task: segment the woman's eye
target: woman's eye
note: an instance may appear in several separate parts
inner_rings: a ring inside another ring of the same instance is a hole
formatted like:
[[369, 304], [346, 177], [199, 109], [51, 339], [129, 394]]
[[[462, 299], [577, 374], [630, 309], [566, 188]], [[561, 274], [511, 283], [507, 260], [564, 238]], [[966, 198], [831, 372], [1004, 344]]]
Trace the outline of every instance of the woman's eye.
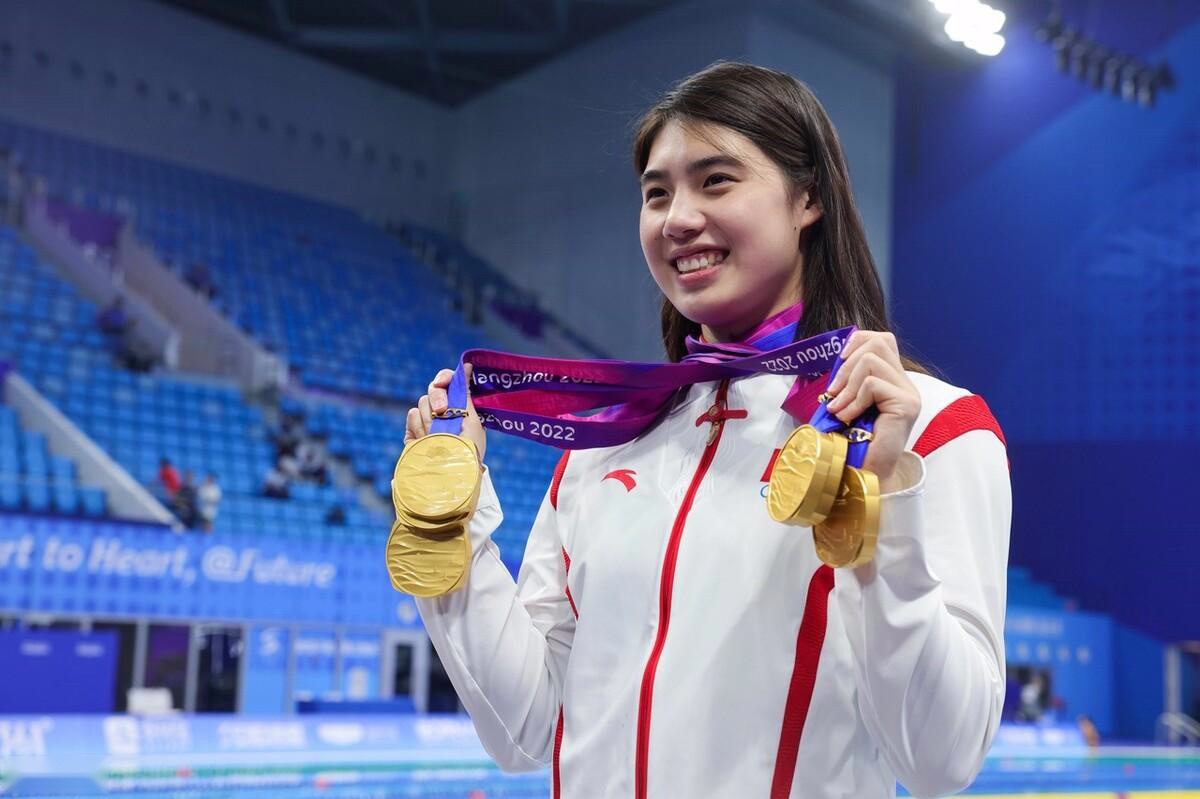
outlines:
[[645, 200], [648, 202], [654, 199], [665, 196], [666, 194], [665, 190], [658, 188], [651, 188], [645, 191]]
[[730, 178], [722, 174], [716, 174], [708, 176], [705, 181], [704, 186], [716, 185], [717, 182], [729, 182]]

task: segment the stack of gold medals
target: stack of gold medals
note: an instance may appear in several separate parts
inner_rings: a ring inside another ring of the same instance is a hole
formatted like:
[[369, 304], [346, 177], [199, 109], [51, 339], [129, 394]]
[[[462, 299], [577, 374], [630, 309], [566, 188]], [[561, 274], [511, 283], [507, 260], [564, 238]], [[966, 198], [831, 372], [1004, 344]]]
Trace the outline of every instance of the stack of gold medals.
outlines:
[[437, 431], [409, 443], [396, 464], [392, 484], [392, 493], [396, 516], [386, 546], [386, 561], [393, 588], [418, 597], [432, 597], [450, 593], [465, 584], [471, 556], [471, 547], [467, 527], [477, 502], [481, 484], [481, 467], [475, 445], [461, 435]]
[[[878, 477], [872, 472], [847, 464], [850, 445], [870, 442], [871, 433], [866, 427], [852, 427], [847, 430], [822, 431], [811, 423], [795, 429], [781, 449], [771, 473], [768, 494], [768, 510], [772, 519], [781, 522], [812, 527], [816, 552], [823, 562], [834, 567], [856, 566], [869, 562], [873, 557], [879, 530], [880, 496]], [[822, 407], [831, 397], [824, 393], [820, 399]]]

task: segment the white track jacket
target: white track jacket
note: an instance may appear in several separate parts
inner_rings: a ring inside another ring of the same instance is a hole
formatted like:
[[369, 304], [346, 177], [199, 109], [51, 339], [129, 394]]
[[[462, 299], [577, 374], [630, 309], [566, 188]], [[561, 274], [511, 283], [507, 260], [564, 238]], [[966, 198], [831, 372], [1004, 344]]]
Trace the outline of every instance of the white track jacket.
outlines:
[[417, 602], [427, 630], [487, 750], [506, 771], [552, 767], [552, 793], [564, 799], [631, 797], [635, 799], [892, 797], [898, 779], [916, 796], [940, 796], [962, 790], [976, 775], [999, 723], [1005, 683], [1003, 632], [1011, 506], [1010, 484], [1003, 435], [981, 398], [926, 375], [910, 373], [924, 404], [901, 464], [906, 488], [882, 497], [881, 533], [874, 562], [854, 569], [832, 569], [817, 560], [810, 529], [776, 523], [768, 515], [764, 496], [774, 455], [798, 422], [779, 409], [793, 378], [764, 374], [724, 384], [697, 384], [662, 423], [632, 443], [564, 455], [531, 532], [516, 584], [489, 537], [503, 518], [487, 474], [471, 529], [473, 556], [468, 584], [451, 595]]

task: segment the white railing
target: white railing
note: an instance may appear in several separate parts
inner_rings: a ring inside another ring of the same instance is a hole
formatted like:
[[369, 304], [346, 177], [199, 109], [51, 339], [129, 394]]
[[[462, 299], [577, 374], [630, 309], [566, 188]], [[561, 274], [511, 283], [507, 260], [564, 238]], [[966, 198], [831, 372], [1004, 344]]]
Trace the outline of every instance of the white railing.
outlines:
[[81, 482], [105, 489], [107, 496], [109, 513], [118, 518], [160, 523], [179, 528], [179, 521], [148, 490], [117, 463], [99, 446], [17, 373], [9, 372], [4, 379], [4, 394], [6, 402], [16, 410], [24, 427], [45, 433], [51, 452], [71, 458], [76, 462]]
[[282, 358], [267, 351], [220, 312], [161, 261], [153, 250], [137, 238], [132, 225], [126, 224], [120, 235], [115, 262], [127, 285], [154, 305], [181, 333], [178, 364], [181, 369], [235, 379], [247, 390], [253, 392], [269, 389], [280, 389], [286, 384], [287, 374], [286, 364]]
[[1185, 741], [1193, 745], [1200, 745], [1200, 722], [1181, 712], [1165, 712], [1158, 717], [1156, 725], [1156, 741], [1177, 744]]
[[55, 224], [48, 213], [45, 195], [31, 190], [23, 201], [23, 225], [26, 232], [46, 254], [52, 258], [56, 267], [87, 296], [103, 308], [118, 296], [122, 297], [125, 311], [129, 319], [135, 323], [129, 334], [138, 345], [138, 350], [153, 354], [170, 369], [177, 366], [181, 334], [155, 308], [135, 293], [126, 289], [119, 273], [114, 271], [110, 265], [97, 259], [89, 248], [74, 241], [65, 225]]

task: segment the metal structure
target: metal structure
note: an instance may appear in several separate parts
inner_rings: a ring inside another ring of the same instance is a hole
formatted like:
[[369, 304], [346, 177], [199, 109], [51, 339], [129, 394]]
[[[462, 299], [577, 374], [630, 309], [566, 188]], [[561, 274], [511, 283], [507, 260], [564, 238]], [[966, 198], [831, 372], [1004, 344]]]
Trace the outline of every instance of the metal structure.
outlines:
[[201, 15], [447, 106], [456, 106], [565, 51], [671, 5], [679, 0], [337, 0], [158, 0], [164, 4]]

